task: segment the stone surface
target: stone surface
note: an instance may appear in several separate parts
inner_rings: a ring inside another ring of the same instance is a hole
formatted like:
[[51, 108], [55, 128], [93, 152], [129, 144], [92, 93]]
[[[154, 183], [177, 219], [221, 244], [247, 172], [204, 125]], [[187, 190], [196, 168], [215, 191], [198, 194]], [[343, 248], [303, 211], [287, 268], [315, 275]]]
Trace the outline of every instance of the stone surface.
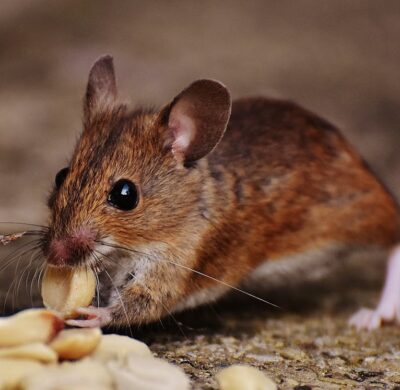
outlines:
[[[321, 303], [312, 309], [306, 306], [301, 309], [283, 309], [278, 313], [258, 305], [252, 305], [248, 302], [235, 309], [223, 305], [213, 309], [203, 309], [176, 319], [179, 323], [168, 322], [164, 329], [160, 326], [156, 329], [146, 329], [140, 335], [157, 355], [181, 366], [195, 383], [194, 389], [217, 389], [215, 374], [222, 368], [234, 364], [249, 364], [263, 371], [278, 384], [279, 389], [305, 390], [310, 389], [369, 389], [376, 388], [393, 389], [400, 384], [400, 328], [395, 326], [387, 326], [375, 332], [357, 332], [347, 326], [347, 319], [357, 306], [351, 301], [344, 305], [339, 296], [329, 296], [321, 297]], [[377, 299], [377, 293], [362, 292], [362, 301], [369, 305]]]

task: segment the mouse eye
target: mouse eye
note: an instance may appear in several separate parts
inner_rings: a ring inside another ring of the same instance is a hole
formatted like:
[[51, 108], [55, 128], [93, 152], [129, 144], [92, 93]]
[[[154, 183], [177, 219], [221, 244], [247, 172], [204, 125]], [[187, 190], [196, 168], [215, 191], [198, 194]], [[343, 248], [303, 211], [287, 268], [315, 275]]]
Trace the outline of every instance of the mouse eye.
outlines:
[[130, 181], [125, 179], [121, 179], [115, 183], [109, 194], [107, 199], [109, 204], [116, 208], [126, 211], [134, 209], [137, 206], [139, 198], [138, 192], [135, 184]]
[[55, 182], [57, 189], [59, 189], [65, 180], [66, 177], [69, 172], [69, 167], [61, 169], [61, 170], [57, 173], [55, 178]]

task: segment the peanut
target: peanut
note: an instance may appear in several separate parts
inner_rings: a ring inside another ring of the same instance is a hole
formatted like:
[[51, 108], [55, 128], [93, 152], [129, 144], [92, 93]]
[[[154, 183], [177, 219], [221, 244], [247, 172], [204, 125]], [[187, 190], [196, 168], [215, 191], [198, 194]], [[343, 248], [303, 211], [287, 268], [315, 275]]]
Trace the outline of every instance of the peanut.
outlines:
[[13, 389], [17, 388], [21, 380], [25, 377], [29, 376], [34, 373], [44, 370], [44, 365], [34, 361], [22, 359], [11, 359], [0, 359], [0, 389]]
[[26, 310], [9, 317], [1, 318], [0, 321], [0, 347], [10, 347], [23, 344], [39, 342], [44, 343], [48, 342], [64, 327], [63, 320], [55, 314], [55, 313], [45, 309], [29, 309], [31, 310]]
[[0, 359], [6, 358], [19, 359], [35, 360], [44, 363], [55, 363], [58, 359], [57, 353], [46, 345], [42, 343], [32, 343], [28, 344], [21, 345], [5, 348], [0, 348]]
[[41, 291], [44, 305], [48, 308], [56, 311], [67, 317], [73, 316], [76, 308], [89, 306], [95, 294], [96, 286], [96, 279], [92, 270], [85, 268], [59, 268], [48, 266], [44, 274]]
[[50, 345], [50, 346], [58, 355], [60, 359], [75, 360], [83, 358], [93, 352], [99, 343], [101, 338], [101, 330], [97, 327], [92, 329], [69, 329], [61, 331], [53, 340]]
[[277, 385], [269, 378], [260, 371], [253, 367], [238, 365], [233, 365], [220, 371], [216, 376], [218, 382], [221, 390], [277, 390]]
[[75, 362], [65, 362], [58, 365], [48, 367], [43, 371], [39, 371], [23, 378], [19, 385], [18, 389], [23, 390], [85, 390], [110, 390], [114, 389], [112, 378], [105, 367], [101, 364], [90, 359], [85, 359]]
[[131, 353], [122, 361], [109, 361], [106, 365], [114, 380], [117, 390], [133, 389], [150, 390], [189, 390], [190, 384], [188, 377], [184, 374], [183, 370], [163, 360], [151, 357], [146, 357]]
[[139, 356], [148, 357], [152, 357], [152, 354], [150, 350], [147, 345], [139, 341], [126, 336], [123, 336], [111, 334], [109, 335], [103, 335], [98, 346], [92, 355], [94, 359], [104, 362], [111, 360], [124, 360], [127, 355], [131, 353]]

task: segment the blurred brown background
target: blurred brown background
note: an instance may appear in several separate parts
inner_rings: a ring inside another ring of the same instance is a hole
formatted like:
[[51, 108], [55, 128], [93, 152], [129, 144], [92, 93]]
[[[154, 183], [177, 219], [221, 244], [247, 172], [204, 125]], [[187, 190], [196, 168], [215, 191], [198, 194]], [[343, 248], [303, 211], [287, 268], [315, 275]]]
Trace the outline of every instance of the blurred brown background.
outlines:
[[[0, 221], [46, 222], [45, 201], [57, 171], [65, 166], [81, 126], [81, 104], [89, 69], [96, 58], [105, 53], [114, 55], [121, 97], [133, 103], [163, 104], [194, 79], [208, 77], [221, 80], [230, 88], [234, 97], [259, 94], [292, 99], [323, 116], [340, 127], [345, 135], [360, 151], [400, 200], [400, 0], [263, 0], [202, 1], [0, 0]], [[199, 388], [216, 389], [214, 374], [219, 367], [244, 361], [261, 368], [265, 367], [282, 388], [293, 388], [293, 383], [308, 384], [314, 388], [341, 388], [348, 382], [357, 388], [381, 385], [392, 388], [399, 383], [396, 342], [399, 338], [399, 328], [394, 327], [374, 334], [355, 334], [345, 325], [349, 314], [362, 304], [370, 306], [376, 302], [377, 294], [370, 296], [350, 290], [347, 297], [330, 293], [332, 312], [326, 310], [298, 316], [282, 310], [277, 318], [266, 315], [264, 306], [227, 316], [215, 309], [210, 317], [223, 325], [216, 334], [184, 335], [178, 343], [181, 329], [170, 335], [160, 332], [152, 340], [152, 350], [185, 368]], [[26, 263], [17, 256], [6, 259], [6, 254], [15, 250], [14, 244], [0, 249], [0, 312], [15, 309], [14, 303], [27, 307], [41, 303], [37, 288], [40, 268], [34, 265], [32, 273], [26, 272]], [[341, 278], [342, 286], [353, 287], [354, 283]], [[343, 385], [328, 387], [329, 378]], [[362, 269], [374, 274], [362, 258]], [[11, 227], [0, 223], [0, 234]], [[293, 358], [293, 352], [300, 349], [302, 356]], [[319, 289], [313, 304], [321, 299]], [[183, 325], [184, 334], [193, 329]]]
[[164, 103], [193, 79], [207, 77], [219, 79], [231, 89], [233, 96], [260, 94], [293, 99], [339, 125], [347, 137], [361, 152], [393, 191], [400, 198], [400, 81], [400, 2], [396, 0], [374, 1], [327, 1], [321, 0], [273, 1], [157, 1], [1, 0], [0, 8], [0, 221], [44, 222], [46, 217], [45, 199], [56, 172], [65, 165], [80, 128], [81, 102], [89, 69], [94, 60], [101, 54], [110, 53], [114, 56], [120, 87], [120, 95], [134, 103]]

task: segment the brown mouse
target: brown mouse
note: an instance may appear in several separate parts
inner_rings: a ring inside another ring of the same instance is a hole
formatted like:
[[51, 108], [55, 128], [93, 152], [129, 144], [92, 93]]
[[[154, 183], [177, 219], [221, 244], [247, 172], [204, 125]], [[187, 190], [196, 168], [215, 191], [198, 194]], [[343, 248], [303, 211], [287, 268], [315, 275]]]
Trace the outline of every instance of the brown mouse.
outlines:
[[[376, 311], [362, 310], [351, 322], [360, 327], [376, 327], [384, 320], [391, 321], [399, 318], [400, 256], [395, 248], [400, 236], [399, 210], [394, 198], [374, 175], [363, 160], [334, 126], [294, 103], [261, 97], [235, 100], [232, 104], [227, 88], [215, 80], [198, 80], [191, 84], [160, 110], [142, 108], [131, 110], [117, 100], [117, 91], [112, 57], [104, 56], [95, 63], [90, 72], [84, 103], [84, 122], [83, 131], [68, 166], [57, 174], [55, 187], [49, 201], [51, 214], [48, 231], [43, 241], [43, 248], [48, 264], [61, 267], [88, 266], [99, 274], [100, 307], [81, 308], [79, 312], [86, 318], [69, 321], [76, 326], [130, 325], [151, 322], [176, 311], [213, 301], [225, 294], [230, 286], [266, 284], [273, 275], [273, 265], [292, 259], [293, 264], [301, 262], [302, 272], [306, 273], [320, 263], [337, 262], [337, 254], [375, 247], [394, 250], [390, 263], [388, 282], [382, 302]], [[314, 262], [305, 261], [312, 254]]]

